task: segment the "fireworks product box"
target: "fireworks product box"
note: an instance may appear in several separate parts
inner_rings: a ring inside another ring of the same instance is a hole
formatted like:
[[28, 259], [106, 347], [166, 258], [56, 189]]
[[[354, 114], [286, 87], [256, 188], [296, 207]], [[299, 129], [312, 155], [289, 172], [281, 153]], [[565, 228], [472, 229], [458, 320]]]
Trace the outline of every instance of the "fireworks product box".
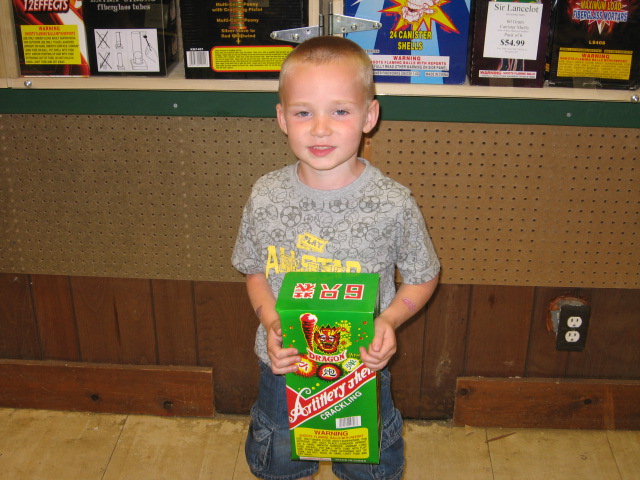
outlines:
[[84, 0], [85, 18], [91, 75], [165, 76], [178, 60], [177, 9], [176, 0]]
[[181, 0], [181, 12], [185, 73], [185, 78], [211, 78], [230, 79], [277, 78], [283, 61], [293, 48], [293, 44], [272, 40], [270, 36], [273, 31], [303, 27], [307, 25], [308, 9], [307, 2], [303, 0]]
[[344, 462], [379, 463], [379, 432], [378, 375], [363, 364], [360, 358], [359, 347], [369, 347], [374, 335], [374, 322], [377, 312], [377, 297], [379, 278], [377, 274], [294, 272], [286, 274], [275, 306], [281, 318], [283, 346], [297, 348], [301, 356], [299, 372], [286, 374], [286, 385], [293, 460], [328, 460]]
[[21, 76], [89, 76], [89, 71], [82, 2], [78, 0], [13, 0], [14, 19]]
[[373, 63], [375, 82], [433, 84], [465, 84], [467, 65], [467, 50], [470, 16], [470, 1], [462, 0], [372, 0], [363, 0], [358, 2], [345, 2], [344, 15], [381, 22], [382, 27], [378, 30], [351, 33], [346, 36], [360, 45], [369, 55]]
[[548, 43], [551, 8], [551, 0], [530, 1], [524, 0], [508, 1], [496, 0], [477, 0], [475, 7], [469, 76], [470, 84], [488, 86], [543, 87], [545, 78], [546, 49]]
[[553, 33], [550, 47], [549, 84], [556, 86], [591, 88], [635, 89], [640, 86], [640, 0], [558, 0], [554, 9]]

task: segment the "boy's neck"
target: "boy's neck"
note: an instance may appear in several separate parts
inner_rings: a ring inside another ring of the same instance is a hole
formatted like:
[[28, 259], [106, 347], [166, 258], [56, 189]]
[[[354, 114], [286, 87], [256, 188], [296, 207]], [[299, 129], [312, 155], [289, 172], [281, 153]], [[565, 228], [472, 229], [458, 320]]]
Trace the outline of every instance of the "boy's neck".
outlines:
[[308, 187], [318, 190], [335, 190], [346, 187], [358, 179], [365, 169], [365, 163], [356, 158], [353, 162], [342, 164], [339, 168], [323, 171], [310, 168], [301, 162], [297, 163], [297, 174], [300, 181]]

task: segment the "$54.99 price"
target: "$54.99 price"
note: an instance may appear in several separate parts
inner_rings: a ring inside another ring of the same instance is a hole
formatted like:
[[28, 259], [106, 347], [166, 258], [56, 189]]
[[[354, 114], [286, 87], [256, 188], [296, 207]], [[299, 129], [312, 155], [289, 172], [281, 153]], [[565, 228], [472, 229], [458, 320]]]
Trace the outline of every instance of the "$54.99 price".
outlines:
[[525, 45], [525, 40], [502, 39], [501, 39], [500, 42], [500, 46], [502, 46], [521, 47]]

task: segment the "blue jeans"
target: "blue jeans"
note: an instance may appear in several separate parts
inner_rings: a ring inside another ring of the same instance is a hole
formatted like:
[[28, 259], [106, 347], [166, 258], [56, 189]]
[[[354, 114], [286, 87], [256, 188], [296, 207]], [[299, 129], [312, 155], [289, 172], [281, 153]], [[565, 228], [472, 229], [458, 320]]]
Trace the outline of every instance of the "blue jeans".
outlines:
[[[318, 463], [314, 461], [299, 461], [291, 460], [291, 450], [284, 376], [272, 374], [270, 367], [260, 361], [261, 375], [258, 399], [251, 409], [251, 422], [245, 446], [247, 461], [253, 474], [259, 478], [266, 480], [294, 480], [317, 473]], [[385, 368], [381, 373], [380, 405], [382, 421], [380, 463], [376, 465], [372, 464], [344, 463], [333, 462], [332, 468], [335, 475], [343, 480], [400, 480], [404, 470], [404, 444], [402, 436], [402, 419], [400, 413], [394, 406], [391, 396], [389, 371]]]

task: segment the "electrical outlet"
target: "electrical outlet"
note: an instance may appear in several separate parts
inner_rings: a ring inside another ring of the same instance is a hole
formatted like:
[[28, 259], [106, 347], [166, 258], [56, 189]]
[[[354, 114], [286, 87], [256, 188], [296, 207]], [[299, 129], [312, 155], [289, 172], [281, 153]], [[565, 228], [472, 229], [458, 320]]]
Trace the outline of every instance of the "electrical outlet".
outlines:
[[557, 334], [556, 343], [556, 349], [564, 351], [581, 351], [585, 348], [590, 315], [590, 305], [562, 305], [560, 309]]
[[575, 329], [579, 328], [582, 324], [583, 322], [581, 317], [579, 316], [572, 316], [567, 319], [567, 326], [570, 328]]

